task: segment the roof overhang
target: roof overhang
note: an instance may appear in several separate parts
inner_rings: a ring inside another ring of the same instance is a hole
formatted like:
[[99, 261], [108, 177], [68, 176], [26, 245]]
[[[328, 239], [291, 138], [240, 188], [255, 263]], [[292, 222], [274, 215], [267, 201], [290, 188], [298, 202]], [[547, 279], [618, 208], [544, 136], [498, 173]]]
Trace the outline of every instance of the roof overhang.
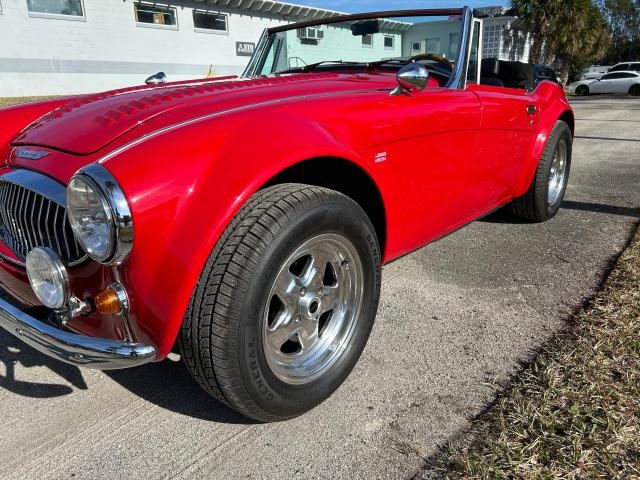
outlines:
[[208, 8], [243, 11], [249, 13], [253, 12], [257, 14], [280, 16], [286, 19], [293, 20], [305, 18], [310, 19], [320, 19], [344, 14], [337, 11], [270, 0], [191, 0], [198, 4], [202, 4], [203, 8]]
[[397, 18], [417, 16], [429, 16], [462, 17], [465, 9], [418, 9], [416, 10], [406, 10], [384, 11], [355, 14], [348, 14], [334, 13], [334, 15], [325, 18], [310, 20], [268, 29], [269, 33], [274, 33], [299, 28], [310, 27], [318, 25], [325, 25], [334, 23], [363, 20], [381, 18], [387, 20], [380, 26], [385, 29], [397, 29], [408, 30], [413, 24], [405, 22], [392, 20], [390, 18]]

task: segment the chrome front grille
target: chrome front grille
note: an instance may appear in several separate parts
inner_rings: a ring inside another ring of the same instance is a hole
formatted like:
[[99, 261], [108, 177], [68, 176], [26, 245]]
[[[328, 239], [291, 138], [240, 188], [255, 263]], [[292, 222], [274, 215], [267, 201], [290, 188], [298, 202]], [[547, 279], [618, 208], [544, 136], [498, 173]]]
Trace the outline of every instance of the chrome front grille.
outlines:
[[49, 178], [35, 172], [24, 170], [15, 170], [0, 177], [0, 239], [18, 258], [18, 263], [23, 264], [28, 252], [38, 246], [48, 247], [58, 253], [66, 264], [76, 264], [84, 258], [85, 254], [75, 239], [67, 217], [64, 204], [65, 192], [64, 186]]

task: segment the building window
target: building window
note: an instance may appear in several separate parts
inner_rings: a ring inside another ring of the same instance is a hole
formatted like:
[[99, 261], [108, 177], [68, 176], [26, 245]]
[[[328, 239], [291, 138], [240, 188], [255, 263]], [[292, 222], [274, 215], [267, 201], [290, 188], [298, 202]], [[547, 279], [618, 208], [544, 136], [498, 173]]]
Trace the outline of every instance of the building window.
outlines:
[[317, 46], [320, 40], [324, 39], [324, 31], [311, 27], [305, 28], [299, 28], [297, 31], [297, 36], [300, 41], [302, 45], [308, 45]]
[[441, 42], [440, 38], [432, 38], [426, 40], [426, 52], [431, 53], [438, 53], [438, 54], [442, 53], [441, 50]]
[[504, 34], [504, 26], [500, 25], [487, 26], [484, 27], [483, 44], [483, 58], [499, 58], [500, 56]]
[[418, 54], [422, 52], [422, 47], [421, 42], [412, 42], [412, 54]]
[[394, 49], [395, 38], [391, 36], [385, 36], [384, 39], [384, 45], [385, 49]]
[[324, 33], [323, 31], [313, 27], [308, 27], [306, 28], [299, 28], [297, 31], [297, 35], [299, 39], [307, 38], [308, 39], [315, 39], [319, 40], [324, 38]]
[[27, 8], [30, 16], [50, 18], [59, 18], [84, 19], [85, 16], [83, 4], [82, 0], [27, 0]]
[[152, 26], [162, 28], [178, 29], [176, 8], [161, 5], [136, 2], [134, 5], [135, 15], [136, 21], [139, 26]]
[[373, 35], [371, 34], [367, 34], [362, 36], [362, 46], [365, 47], [373, 47]]
[[193, 17], [194, 25], [197, 31], [204, 31], [218, 33], [228, 33], [228, 16], [225, 14], [217, 13], [206, 11], [193, 10]]
[[460, 33], [456, 32], [454, 33], [450, 33], [449, 40], [449, 58], [456, 58], [458, 50], [459, 42], [459, 34]]

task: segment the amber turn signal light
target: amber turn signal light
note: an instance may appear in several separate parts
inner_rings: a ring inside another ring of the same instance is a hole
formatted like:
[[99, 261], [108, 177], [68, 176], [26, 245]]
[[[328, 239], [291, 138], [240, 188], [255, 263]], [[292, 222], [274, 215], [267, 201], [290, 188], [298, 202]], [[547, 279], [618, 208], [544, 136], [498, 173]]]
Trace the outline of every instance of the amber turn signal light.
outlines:
[[121, 285], [116, 283], [109, 286], [100, 292], [95, 297], [95, 307], [98, 313], [103, 314], [108, 314], [113, 315], [125, 312], [128, 308], [128, 298], [124, 289]]

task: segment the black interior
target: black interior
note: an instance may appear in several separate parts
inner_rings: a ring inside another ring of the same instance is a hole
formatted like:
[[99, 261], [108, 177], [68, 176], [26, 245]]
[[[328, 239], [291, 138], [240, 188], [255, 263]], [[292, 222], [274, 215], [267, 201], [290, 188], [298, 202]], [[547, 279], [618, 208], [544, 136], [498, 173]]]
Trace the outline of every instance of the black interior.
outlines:
[[500, 60], [492, 58], [488, 58], [483, 60], [482, 59], [481, 70], [481, 84], [491, 86], [504, 87], [505, 85], [504, 81], [500, 77]]
[[529, 91], [534, 90], [536, 83], [535, 69], [533, 65], [520, 62], [501, 61], [494, 58], [482, 59], [481, 70], [481, 84], [486, 85], [511, 88], [522, 89]]

